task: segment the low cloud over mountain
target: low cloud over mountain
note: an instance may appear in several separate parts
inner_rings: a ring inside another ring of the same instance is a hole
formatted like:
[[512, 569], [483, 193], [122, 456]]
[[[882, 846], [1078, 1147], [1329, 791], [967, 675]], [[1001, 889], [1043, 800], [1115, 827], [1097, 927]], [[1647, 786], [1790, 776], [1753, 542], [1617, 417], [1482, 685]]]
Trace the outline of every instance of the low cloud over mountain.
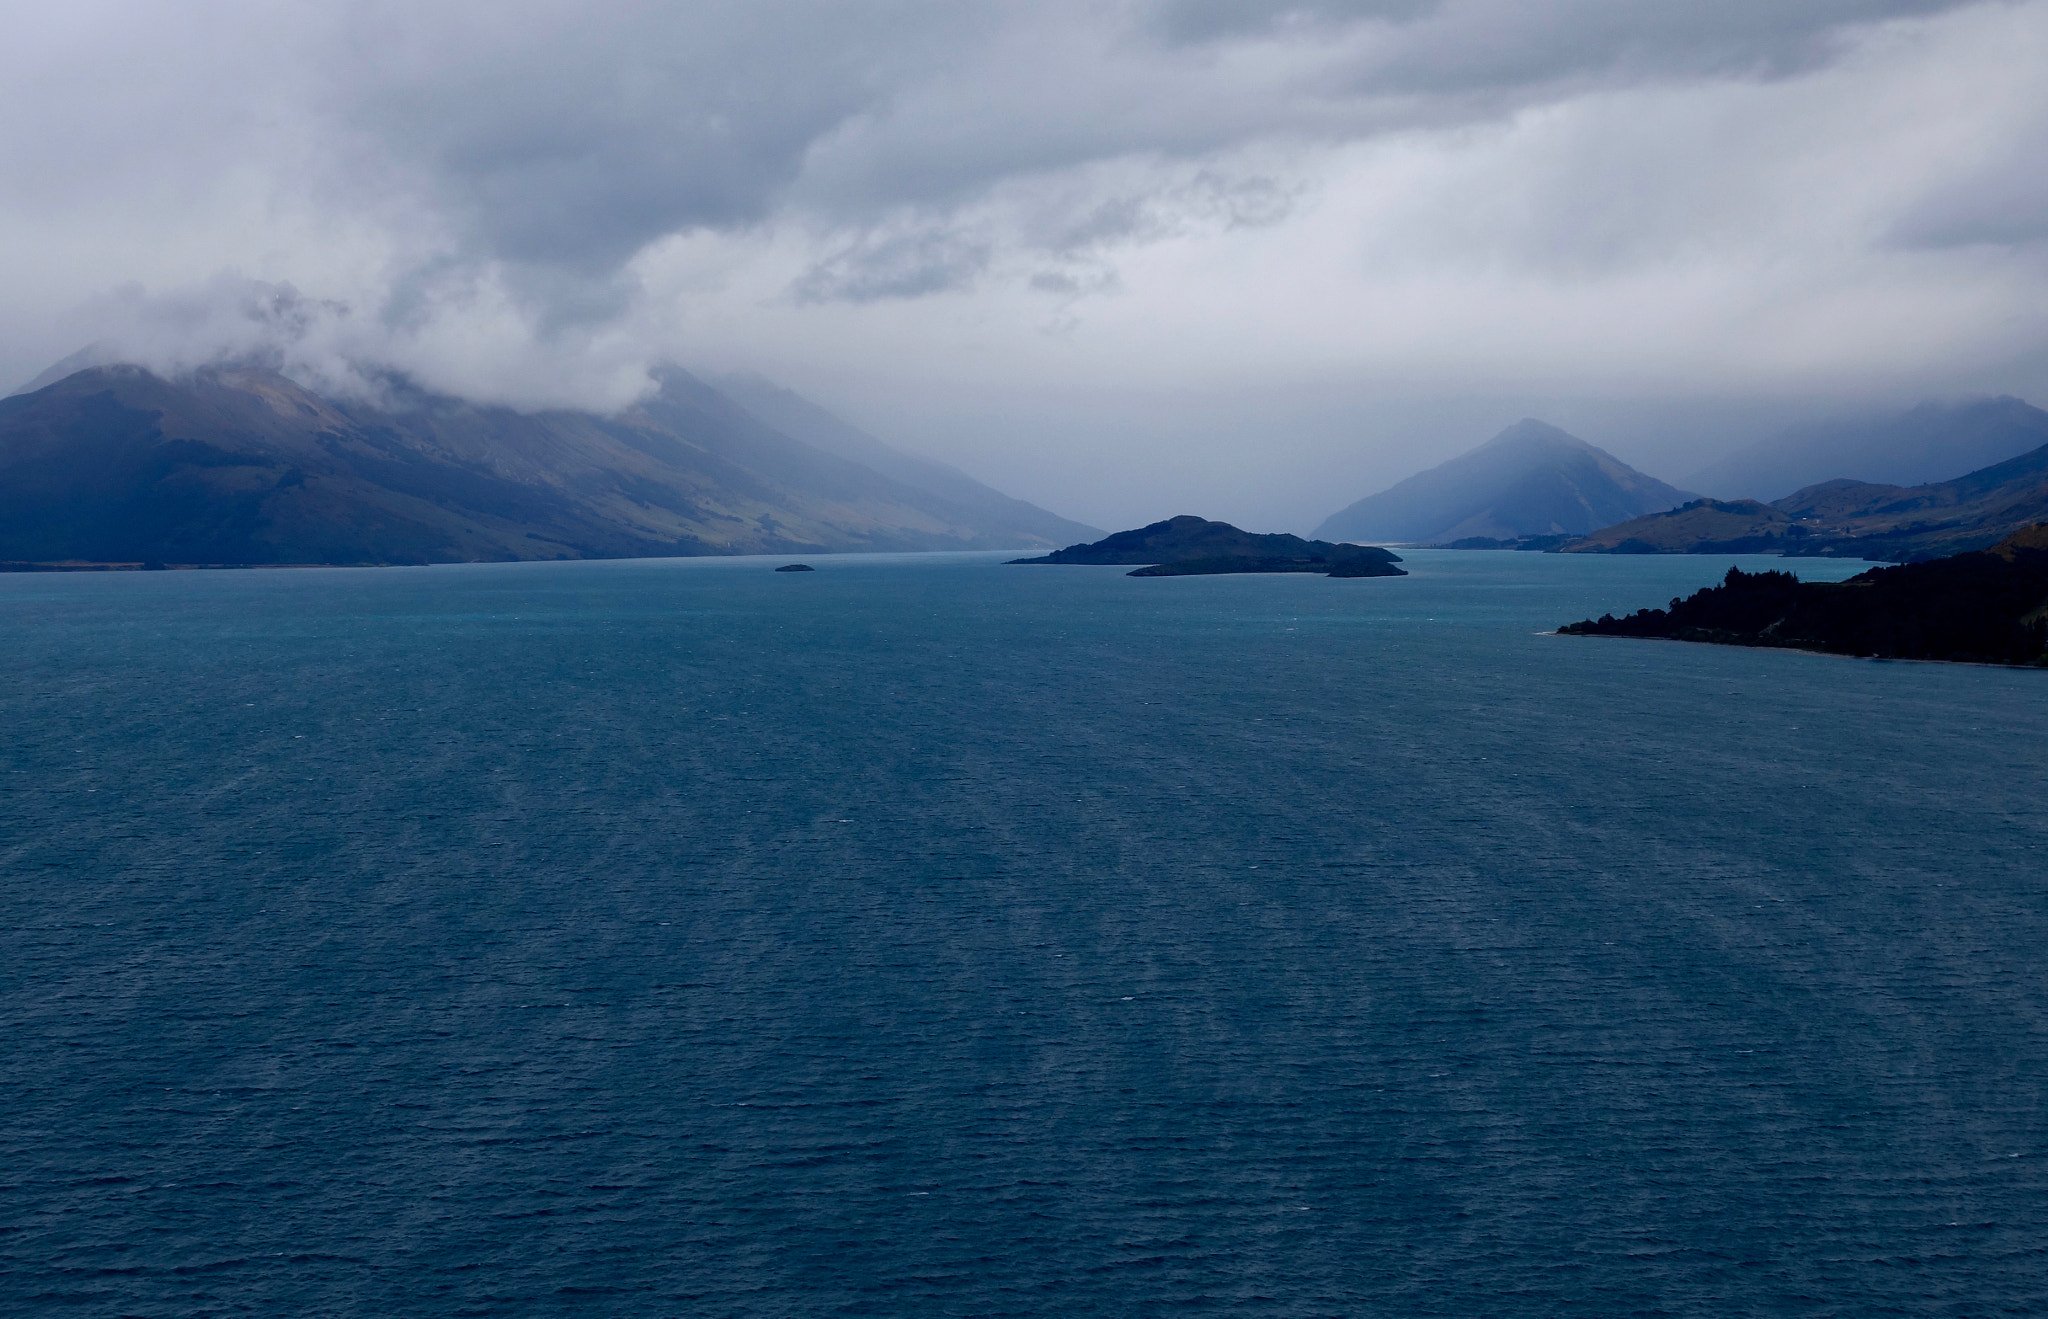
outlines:
[[[263, 364], [213, 367], [168, 379], [139, 365], [92, 366], [0, 402], [0, 559], [27, 562], [298, 563], [357, 564], [865, 550], [1004, 548], [1063, 544], [1094, 530], [1000, 495], [955, 472], [941, 490], [906, 482], [785, 435], [687, 372], [664, 370], [657, 393], [611, 416], [559, 410], [526, 414], [422, 392], [400, 379], [380, 381], [379, 401], [320, 396]], [[870, 457], [914, 469], [917, 462], [868, 437]]]
[[1809, 485], [1840, 479], [1895, 486], [1911, 486], [1948, 480], [2048, 445], [2048, 413], [2017, 398], [2002, 397], [1959, 403], [1928, 402], [1900, 414], [1858, 417], [1802, 427], [1760, 441], [1696, 473], [1687, 484], [1716, 497], [1775, 500]]

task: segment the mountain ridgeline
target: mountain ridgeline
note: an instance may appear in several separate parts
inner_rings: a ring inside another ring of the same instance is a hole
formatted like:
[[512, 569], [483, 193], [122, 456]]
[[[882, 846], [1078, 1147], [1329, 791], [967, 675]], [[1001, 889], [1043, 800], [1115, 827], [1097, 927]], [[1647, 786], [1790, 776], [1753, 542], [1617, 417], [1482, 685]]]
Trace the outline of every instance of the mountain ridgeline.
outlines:
[[[1582, 553], [1711, 553], [1851, 556], [1876, 560], [1917, 561], [1985, 548], [2048, 517], [2048, 413], [2015, 398], [2001, 397], [1954, 404], [1927, 403], [1896, 416], [1810, 427], [1740, 453], [1711, 471], [1717, 484], [1733, 479], [1773, 481], [1793, 472], [1832, 474], [1771, 501], [1694, 497], [1627, 467], [1611, 456], [1542, 422], [1524, 420], [1479, 448], [1352, 505], [1324, 522], [1317, 535], [1381, 539], [1463, 548], [1520, 548]], [[1847, 477], [1858, 473], [1936, 474], [1914, 486]]]
[[1426, 544], [1462, 542], [1487, 546], [1538, 537], [1573, 537], [1650, 512], [1672, 508], [1694, 497], [1635, 470], [1601, 449], [1541, 421], [1525, 419], [1469, 452], [1357, 502], [1326, 519], [1314, 532], [1320, 538]]
[[1679, 508], [1617, 524], [1563, 547], [1568, 552], [1621, 553], [1774, 553], [1798, 556], [1841, 556], [1900, 561], [1922, 560], [1986, 548], [2048, 517], [2048, 442], [2030, 451], [1950, 480], [1904, 487], [1840, 479], [1809, 486], [1774, 502], [1697, 500]]
[[[1055, 545], [1095, 531], [989, 489], [949, 468], [905, 455], [863, 434], [859, 453], [803, 441], [679, 368], [661, 373], [658, 393], [614, 416], [566, 410], [525, 413], [429, 394], [394, 380], [381, 404], [318, 396], [277, 372], [254, 366], [222, 366], [170, 380], [135, 366], [97, 364], [0, 401], [0, 560], [18, 563], [365, 564], [847, 551], [1018, 548]], [[846, 424], [790, 395], [785, 406], [802, 405], [815, 432]]]

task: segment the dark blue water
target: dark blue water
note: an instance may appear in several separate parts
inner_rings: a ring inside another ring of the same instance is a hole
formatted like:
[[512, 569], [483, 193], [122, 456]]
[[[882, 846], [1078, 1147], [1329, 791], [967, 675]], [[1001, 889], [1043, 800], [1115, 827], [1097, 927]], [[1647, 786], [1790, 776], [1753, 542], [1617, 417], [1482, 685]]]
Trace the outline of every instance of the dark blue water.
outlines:
[[773, 575], [762, 560], [0, 578], [0, 1010], [0, 1305], [13, 1314], [220, 1315], [1938, 1315], [2037, 1314], [2048, 1302], [2048, 674], [1536, 634], [1564, 620], [1661, 601], [1719, 576], [1722, 560], [1415, 553], [1409, 579], [1124, 578], [1117, 569], [1002, 568], [989, 556], [822, 559], [815, 574]]

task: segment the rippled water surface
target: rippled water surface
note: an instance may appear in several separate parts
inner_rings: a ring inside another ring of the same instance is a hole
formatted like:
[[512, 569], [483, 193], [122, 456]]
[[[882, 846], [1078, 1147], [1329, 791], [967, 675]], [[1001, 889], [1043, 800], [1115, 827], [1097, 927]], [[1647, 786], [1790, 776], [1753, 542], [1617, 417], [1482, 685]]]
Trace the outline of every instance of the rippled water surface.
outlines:
[[538, 1315], [1991, 1315], [2048, 1306], [2048, 674], [1538, 634], [1563, 620], [1660, 602], [1718, 577], [1727, 560], [1415, 552], [1408, 579], [1126, 578], [1116, 569], [1002, 567], [992, 555], [816, 559], [817, 573], [773, 575], [763, 560], [0, 577], [0, 1010], [0, 1306], [17, 1315]]

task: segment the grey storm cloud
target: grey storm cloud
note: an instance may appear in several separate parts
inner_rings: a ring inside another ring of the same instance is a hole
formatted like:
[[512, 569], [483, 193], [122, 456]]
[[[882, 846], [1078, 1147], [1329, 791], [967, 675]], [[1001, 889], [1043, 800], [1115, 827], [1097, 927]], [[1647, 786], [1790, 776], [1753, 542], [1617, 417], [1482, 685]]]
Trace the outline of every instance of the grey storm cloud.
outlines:
[[615, 265], [651, 239], [682, 228], [755, 223], [797, 176], [813, 143], [918, 73], [920, 44], [968, 37], [940, 5], [707, 4], [620, 5], [596, 12], [568, 4], [444, 9], [427, 23], [410, 23], [373, 10], [354, 13], [347, 45], [358, 57], [334, 71], [323, 109], [405, 168], [431, 200], [492, 256], [590, 269]]
[[2048, 124], [2041, 124], [2030, 134], [1983, 159], [1966, 161], [1949, 185], [1924, 199], [1902, 216], [1892, 236], [1907, 247], [1950, 248], [1986, 244], [2007, 245], [2036, 244], [2048, 239]]
[[813, 266], [796, 284], [793, 291], [802, 302], [846, 301], [867, 302], [885, 298], [912, 297], [958, 288], [968, 283], [990, 264], [990, 244], [959, 236], [938, 228], [915, 233], [865, 238]]
[[[530, 0], [496, 4], [364, 4], [268, 12], [218, 3], [155, 20], [136, 12], [122, 41], [153, 43], [159, 70], [132, 84], [109, 79], [71, 94], [114, 99], [88, 116], [183, 120], [195, 141], [174, 154], [220, 168], [235, 151], [313, 151], [304, 167], [346, 206], [349, 192], [403, 195], [447, 226], [464, 252], [512, 262], [602, 274], [665, 234], [753, 225], [790, 206], [825, 225], [868, 226], [895, 208], [968, 205], [1004, 182], [1136, 155], [1195, 159], [1264, 137], [1332, 139], [1503, 114], [1575, 90], [1669, 78], [1785, 76], [1831, 59], [1843, 29], [1954, 6], [1949, 0], [1722, 0], [1718, 4], [1646, 5], [1627, 0], [1262, 4], [1241, 0], [957, 4], [899, 0], [574, 4]], [[806, 289], [842, 288], [850, 298], [940, 286], [913, 275], [874, 281], [822, 276]], [[889, 269], [911, 269], [900, 242], [866, 240]], [[958, 250], [935, 266], [960, 267]]]

